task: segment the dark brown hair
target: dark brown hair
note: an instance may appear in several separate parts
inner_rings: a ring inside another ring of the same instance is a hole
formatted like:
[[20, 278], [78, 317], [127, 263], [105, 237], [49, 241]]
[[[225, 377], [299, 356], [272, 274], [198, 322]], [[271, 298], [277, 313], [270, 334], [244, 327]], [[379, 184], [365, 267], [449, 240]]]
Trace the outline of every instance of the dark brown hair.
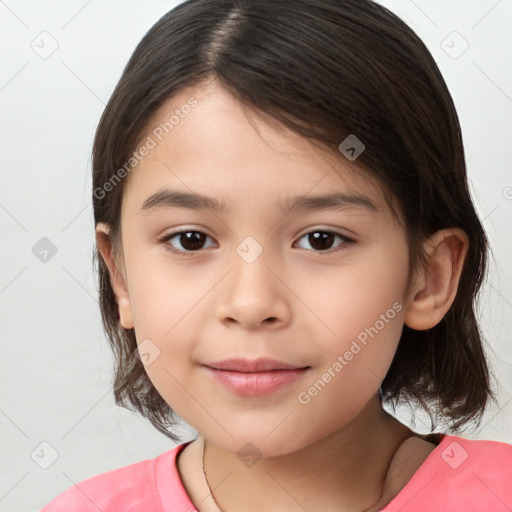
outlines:
[[[112, 187], [107, 186], [132, 155], [153, 116], [166, 100], [186, 87], [198, 85], [213, 77], [243, 104], [284, 124], [299, 134], [338, 153], [338, 144], [353, 133], [367, 146], [356, 163], [380, 182], [390, 205], [399, 205], [410, 254], [410, 272], [425, 261], [421, 246], [426, 237], [445, 227], [463, 228], [470, 240], [455, 302], [440, 323], [425, 332], [404, 327], [394, 360], [381, 385], [381, 400], [394, 405], [401, 401], [416, 402], [437, 419], [448, 420], [452, 431], [471, 421], [479, 422], [489, 399], [494, 398], [480, 330], [475, 313], [477, 295], [486, 271], [488, 241], [470, 198], [460, 126], [453, 101], [437, 66], [423, 42], [405, 23], [384, 7], [369, 0], [187, 0], [166, 14], [150, 29], [134, 51], [110, 99], [97, 128], [93, 151], [93, 199], [95, 223], [109, 223], [115, 252], [120, 249], [120, 211], [126, 179]], [[139, 358], [134, 355], [137, 345], [134, 331], [122, 328], [108, 270], [96, 248], [93, 255], [98, 267], [102, 321], [116, 358], [114, 389], [116, 404], [137, 410], [167, 437], [178, 440], [171, 428], [179, 419], [151, 383]]]

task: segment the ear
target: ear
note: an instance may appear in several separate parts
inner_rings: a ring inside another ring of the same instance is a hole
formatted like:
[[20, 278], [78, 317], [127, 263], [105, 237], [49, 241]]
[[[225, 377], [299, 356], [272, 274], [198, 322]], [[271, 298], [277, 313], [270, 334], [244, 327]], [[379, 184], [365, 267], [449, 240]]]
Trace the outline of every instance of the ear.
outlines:
[[427, 254], [427, 261], [426, 266], [416, 273], [414, 284], [411, 288], [404, 319], [404, 323], [412, 329], [421, 330], [429, 329], [439, 323], [450, 308], [455, 298], [463, 265], [469, 246], [469, 240], [467, 234], [459, 228], [451, 228], [438, 231], [427, 240], [424, 247]]
[[114, 291], [119, 310], [120, 322], [123, 328], [131, 330], [134, 326], [130, 299], [128, 291], [127, 282], [124, 273], [124, 269], [120, 268], [115, 258], [113, 251], [110, 234], [110, 226], [104, 223], [98, 223], [96, 227], [96, 243], [99, 251], [109, 271], [111, 285]]

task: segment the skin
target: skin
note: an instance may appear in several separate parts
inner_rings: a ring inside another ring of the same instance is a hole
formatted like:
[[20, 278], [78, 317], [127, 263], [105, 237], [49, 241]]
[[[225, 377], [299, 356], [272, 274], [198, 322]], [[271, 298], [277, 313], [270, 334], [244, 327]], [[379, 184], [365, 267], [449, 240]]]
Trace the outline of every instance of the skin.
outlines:
[[[377, 510], [400, 491], [435, 446], [387, 414], [380, 406], [377, 391], [392, 361], [404, 324], [414, 329], [429, 329], [440, 321], [453, 302], [468, 244], [464, 231], [446, 228], [424, 242], [429, 262], [407, 282], [408, 258], [405, 235], [393, 216], [376, 181], [342, 156], [325, 150], [240, 104], [214, 80], [171, 97], [152, 120], [147, 135], [193, 95], [199, 103], [130, 173], [122, 203], [122, 253], [113, 255], [106, 225], [97, 224], [97, 247], [109, 268], [123, 328], [135, 329], [138, 345], [148, 338], [160, 353], [145, 369], [152, 383], [170, 406], [201, 435], [183, 451], [177, 462], [184, 486], [200, 512], [219, 510], [211, 499], [203, 501], [206, 485], [202, 471], [202, 447], [205, 442], [205, 470], [217, 502], [223, 511], [310, 511]], [[263, 356], [310, 368], [303, 377], [268, 396], [239, 397], [209, 377], [202, 364], [232, 358], [256, 359]], [[286, 214], [278, 203], [289, 196], [318, 195], [334, 192], [356, 193], [370, 198], [378, 208], [377, 212], [352, 205], [343, 209]], [[163, 187], [206, 195], [223, 200], [230, 207], [226, 212], [170, 207], [140, 212], [145, 199]], [[398, 302], [402, 309], [305, 405], [298, 400], [349, 348], [358, 335]], [[161, 238], [181, 229], [207, 234], [195, 252], [182, 236], [162, 243]], [[238, 246], [250, 235], [263, 251], [251, 264], [237, 253]], [[256, 446], [262, 458], [249, 469], [236, 455], [248, 441]], [[308, 234], [319, 232], [339, 232], [353, 242], [335, 236], [323, 251]], [[189, 257], [170, 252], [166, 246], [193, 254]]]

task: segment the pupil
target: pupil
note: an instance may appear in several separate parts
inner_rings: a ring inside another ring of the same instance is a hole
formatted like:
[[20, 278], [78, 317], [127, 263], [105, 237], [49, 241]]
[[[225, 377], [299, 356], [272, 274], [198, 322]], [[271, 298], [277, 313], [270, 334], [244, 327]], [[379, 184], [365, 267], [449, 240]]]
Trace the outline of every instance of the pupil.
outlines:
[[333, 238], [335, 235], [331, 233], [321, 232], [317, 232], [309, 235], [310, 239], [310, 245], [314, 248], [318, 250], [323, 250], [328, 249], [333, 242]]
[[201, 233], [195, 232], [188, 232], [186, 233], [182, 233], [180, 237], [180, 241], [183, 247], [189, 250], [200, 249], [204, 241], [205, 235]]

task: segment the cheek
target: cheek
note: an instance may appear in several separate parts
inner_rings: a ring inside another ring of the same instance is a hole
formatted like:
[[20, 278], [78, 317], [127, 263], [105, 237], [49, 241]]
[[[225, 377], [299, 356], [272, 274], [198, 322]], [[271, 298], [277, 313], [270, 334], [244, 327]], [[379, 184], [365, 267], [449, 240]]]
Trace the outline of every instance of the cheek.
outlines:
[[190, 408], [190, 396], [186, 392], [190, 379], [190, 371], [196, 351], [202, 340], [200, 334], [207, 315], [212, 315], [212, 308], [208, 306], [208, 297], [219, 277], [212, 272], [193, 273], [189, 268], [169, 264], [161, 254], [153, 259], [132, 256], [129, 278], [130, 298], [137, 341], [141, 354], [146, 350], [150, 362], [145, 362], [145, 369], [148, 376], [165, 401], [183, 417], [187, 417], [186, 410]]
[[374, 326], [384, 338], [391, 340], [399, 338], [403, 321], [403, 293], [406, 283], [406, 262], [401, 260], [400, 254], [382, 256], [382, 254], [372, 254], [363, 260], [353, 262], [334, 271], [331, 267], [322, 272], [318, 272], [314, 280], [309, 276], [302, 281], [296, 281], [294, 290], [310, 308], [321, 322], [317, 322], [319, 333], [325, 334], [324, 338], [327, 345], [339, 351], [348, 342], [359, 337], [363, 344], [369, 328], [376, 335]]
[[322, 360], [309, 388], [303, 390], [303, 400], [298, 402], [312, 408], [325, 417], [337, 422], [341, 416], [354, 414], [377, 391], [391, 364], [403, 329], [404, 312], [402, 291], [405, 284], [404, 266], [396, 255], [387, 259], [381, 258], [380, 265], [354, 265], [344, 273], [344, 269], [304, 285], [303, 292], [310, 304], [315, 304], [315, 312], [322, 321], [324, 335], [316, 337], [317, 343], [316, 353], [322, 354]]
[[133, 261], [133, 270], [130, 276], [130, 298], [135, 327], [138, 337], [153, 337], [165, 341], [191, 321], [195, 311], [215, 284], [218, 278], [210, 273], [202, 272], [200, 277], [185, 266], [167, 264], [165, 257], [161, 256], [139, 262]]

